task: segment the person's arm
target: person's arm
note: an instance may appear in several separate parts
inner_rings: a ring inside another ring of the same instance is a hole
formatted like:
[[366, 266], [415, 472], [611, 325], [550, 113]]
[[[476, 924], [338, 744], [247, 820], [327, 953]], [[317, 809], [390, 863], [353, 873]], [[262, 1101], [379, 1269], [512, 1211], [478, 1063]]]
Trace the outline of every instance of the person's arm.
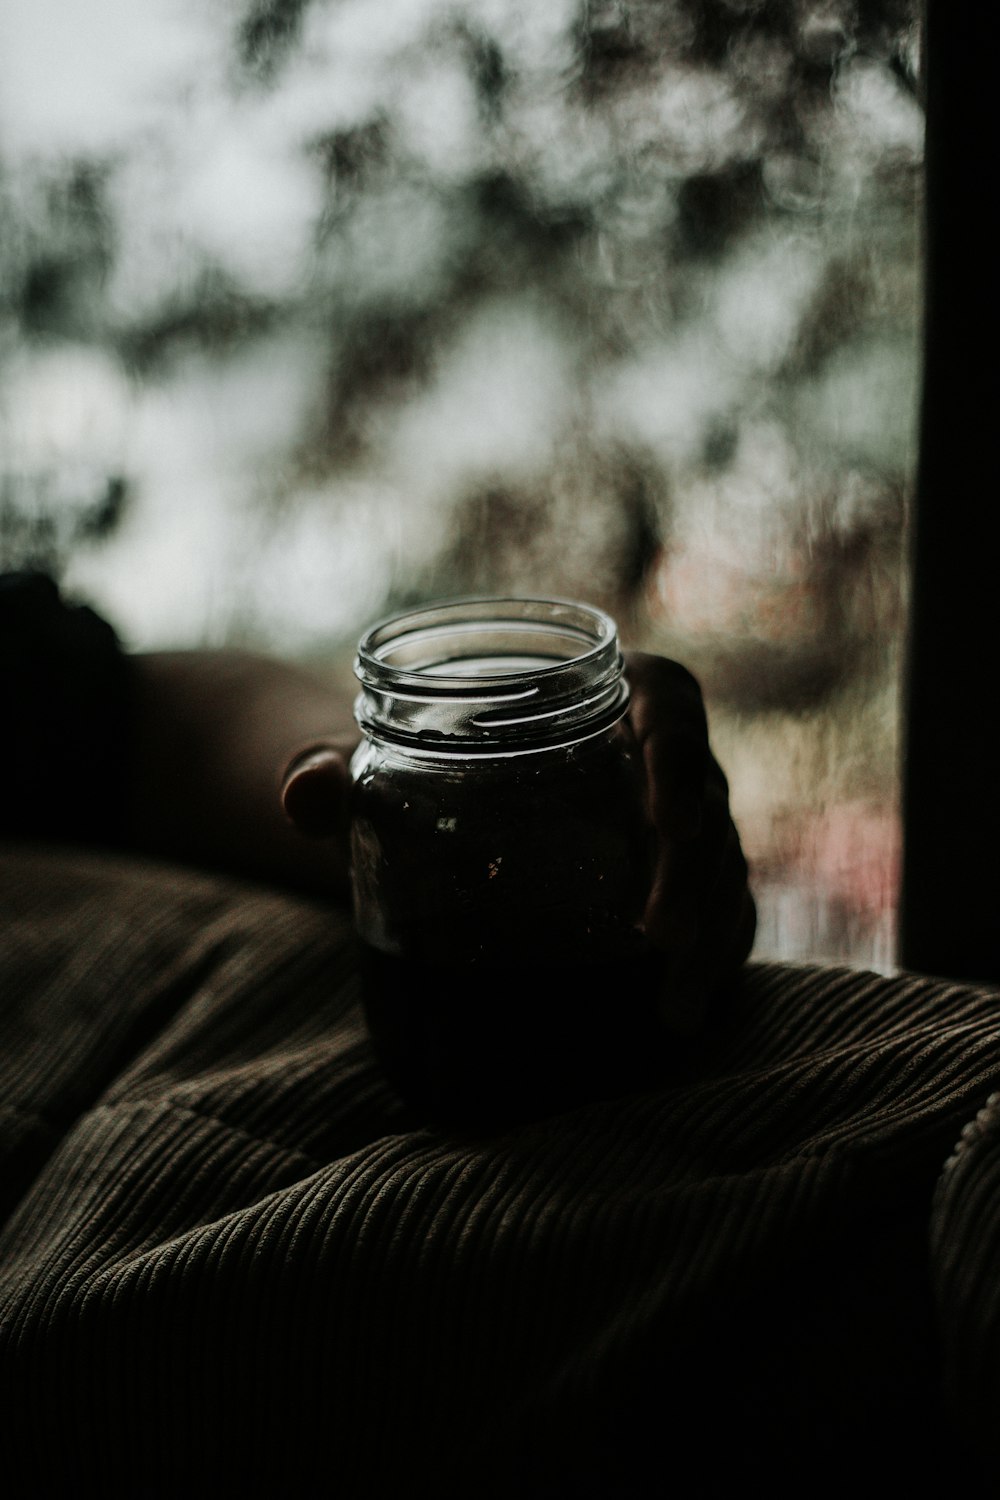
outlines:
[[[90, 610], [65, 603], [53, 581], [39, 574], [0, 575], [0, 684], [11, 712], [11, 729], [4, 742], [0, 835], [109, 844], [261, 879], [326, 898], [348, 895], [348, 760], [358, 737], [352, 714], [353, 680], [334, 682], [283, 661], [226, 650], [123, 655], [111, 629]], [[726, 780], [711, 754], [701, 693], [694, 678], [675, 662], [635, 653], [626, 660], [632, 695], [630, 719], [645, 762], [649, 816], [658, 834], [658, 861], [645, 915], [647, 933], [668, 958], [680, 1023], [690, 992], [693, 1018], [706, 989], [739, 966], [751, 950], [756, 919], [739, 839], [730, 814]]]
[[[348, 892], [349, 758], [358, 738], [348, 690], [284, 662], [230, 652], [188, 652], [134, 657], [134, 771], [130, 791], [130, 841], [136, 849], [266, 880], [322, 897], [345, 898]], [[647, 935], [666, 957], [671, 1019], [680, 1029], [697, 1026], [707, 997], [751, 952], [756, 920], [746, 863], [730, 810], [727, 780], [711, 753], [703, 700], [697, 682], [681, 665], [657, 656], [635, 653], [626, 658], [632, 697], [629, 714], [645, 767], [649, 816], [658, 836], [654, 877], [644, 917]]]
[[[357, 738], [348, 690], [306, 670], [278, 660], [232, 651], [190, 651], [136, 655], [130, 658], [132, 738], [126, 824], [127, 843], [135, 850], [265, 880], [315, 895], [346, 897], [348, 886], [347, 826], [338, 827], [346, 804], [347, 762]], [[319, 764], [336, 769], [324, 784], [323, 807], [314, 809], [313, 829], [341, 836], [305, 839], [284, 813], [280, 798], [281, 773], [317, 743], [323, 747]]]

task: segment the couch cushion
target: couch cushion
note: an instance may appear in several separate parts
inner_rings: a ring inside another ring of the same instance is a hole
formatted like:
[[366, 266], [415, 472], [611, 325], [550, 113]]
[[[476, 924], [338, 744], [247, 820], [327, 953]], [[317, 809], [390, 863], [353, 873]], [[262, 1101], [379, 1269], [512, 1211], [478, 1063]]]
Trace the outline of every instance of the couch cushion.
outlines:
[[445, 1132], [410, 1115], [379, 1074], [361, 1020], [353, 941], [346, 913], [248, 885], [130, 859], [10, 844], [0, 862], [0, 1056], [6, 1221], [0, 1237], [0, 1368], [8, 1417], [7, 1460], [24, 1493], [197, 1494], [241, 1485], [252, 1494], [648, 1495], [650, 1464], [663, 1480], [695, 1463], [702, 1495], [756, 1479], [776, 1493], [823, 1493], [818, 1480], [933, 1478], [956, 1462], [943, 1392], [925, 1243], [935, 1181], [959, 1131], [1000, 1083], [997, 994], [928, 978], [769, 962], [748, 964], [717, 1029], [680, 1052], [661, 1087], [494, 1133]]

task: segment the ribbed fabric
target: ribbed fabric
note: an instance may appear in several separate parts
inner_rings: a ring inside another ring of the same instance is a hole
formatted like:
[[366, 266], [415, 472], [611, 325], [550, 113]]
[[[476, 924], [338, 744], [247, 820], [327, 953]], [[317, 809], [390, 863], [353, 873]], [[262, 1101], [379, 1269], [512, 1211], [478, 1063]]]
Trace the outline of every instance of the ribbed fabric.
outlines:
[[945, 1381], [953, 1418], [964, 1443], [981, 1452], [994, 1485], [1000, 1469], [1000, 1092], [993, 1092], [973, 1121], [966, 1124], [947, 1162], [935, 1195], [932, 1220], [932, 1263], [934, 1287], [946, 1335], [944, 1345]]
[[[958, 1496], [976, 1447], [975, 1426], [953, 1422], [941, 1370], [958, 1379], [954, 1346], [976, 1321], [953, 1256], [977, 1256], [975, 1223], [994, 1215], [984, 1244], [996, 1270], [1000, 1175], [994, 1166], [964, 1207], [954, 1167], [937, 1203], [934, 1276], [946, 1322], [936, 1324], [927, 1243], [934, 1188], [959, 1132], [1000, 1085], [1000, 1001], [996, 993], [913, 976], [891, 978], [837, 968], [751, 963], [712, 1034], [684, 1047], [661, 1088], [487, 1136], [431, 1129], [408, 1115], [377, 1071], [360, 1018], [355, 962], [346, 914], [232, 882], [110, 857], [10, 845], [0, 865], [0, 1044], [5, 1224], [0, 1239], [0, 1360], [4, 1471], [16, 1495], [673, 1496], [754, 1493], [811, 1496], [891, 1484]], [[965, 1375], [998, 1351], [994, 1274], [991, 1334]]]

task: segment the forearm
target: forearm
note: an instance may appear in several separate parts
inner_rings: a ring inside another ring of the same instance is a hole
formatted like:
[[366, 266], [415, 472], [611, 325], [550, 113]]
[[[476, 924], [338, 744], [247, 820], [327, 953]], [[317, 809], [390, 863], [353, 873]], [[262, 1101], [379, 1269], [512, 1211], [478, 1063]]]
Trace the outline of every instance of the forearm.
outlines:
[[133, 738], [128, 805], [128, 835], [131, 846], [141, 851], [258, 878], [321, 895], [346, 894], [348, 861], [345, 837], [308, 840], [284, 817], [279, 796], [280, 774], [291, 758], [311, 744], [332, 742], [348, 753], [356, 738], [349, 685], [331, 681], [289, 664], [236, 651], [158, 653], [133, 657]]

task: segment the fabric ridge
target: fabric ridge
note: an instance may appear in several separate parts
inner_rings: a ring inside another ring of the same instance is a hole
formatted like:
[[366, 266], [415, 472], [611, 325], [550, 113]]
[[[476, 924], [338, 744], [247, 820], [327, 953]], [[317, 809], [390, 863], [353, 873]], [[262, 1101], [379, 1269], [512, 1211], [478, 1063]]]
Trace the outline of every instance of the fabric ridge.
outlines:
[[[684, 1047], [663, 1087], [491, 1134], [448, 1132], [411, 1117], [380, 1075], [364, 1035], [348, 914], [253, 886], [118, 857], [10, 844], [0, 865], [4, 1229], [0, 1235], [0, 1357], [7, 1454], [21, 1494], [195, 1495], [239, 1484], [249, 1493], [615, 1496], [679, 1492], [669, 1479], [694, 1464], [700, 1493], [729, 1493], [735, 1480], [767, 1482], [774, 1493], [821, 1493], [850, 1473], [926, 1476], [955, 1458], [946, 1371], [960, 1369], [932, 1297], [951, 1307], [956, 1280], [936, 1269], [954, 1260], [959, 1169], [936, 1204], [934, 1262], [927, 1251], [935, 1186], [960, 1131], [1000, 1086], [997, 993], [932, 979], [802, 965], [750, 963], [716, 1032]], [[995, 1169], [976, 1212], [996, 1204]]]

